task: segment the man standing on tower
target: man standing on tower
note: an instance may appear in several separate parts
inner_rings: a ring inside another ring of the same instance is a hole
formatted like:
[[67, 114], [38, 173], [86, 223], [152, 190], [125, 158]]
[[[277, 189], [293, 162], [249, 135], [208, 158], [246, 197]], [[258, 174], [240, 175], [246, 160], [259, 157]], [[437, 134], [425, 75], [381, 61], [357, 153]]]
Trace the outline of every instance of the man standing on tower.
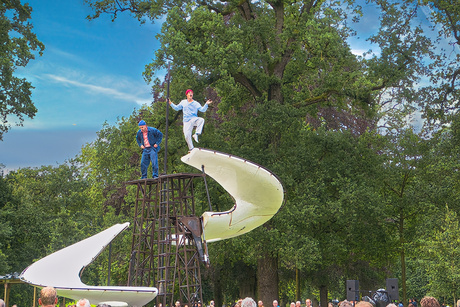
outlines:
[[158, 153], [160, 149], [160, 144], [162, 140], [163, 134], [157, 129], [153, 127], [148, 127], [145, 121], [141, 120], [138, 125], [141, 129], [137, 132], [136, 139], [139, 146], [143, 149], [141, 163], [141, 172], [142, 176], [141, 179], [147, 179], [147, 172], [150, 162], [152, 163], [152, 177], [157, 179], [158, 175]]
[[176, 111], [183, 110], [183, 132], [190, 152], [194, 148], [192, 140], [192, 136], [193, 128], [196, 127], [195, 134], [193, 134], [193, 138], [198, 144], [198, 138], [202, 131], [204, 124], [204, 119], [197, 116], [197, 111], [204, 112], [207, 110], [208, 106], [212, 101], [208, 99], [203, 107], [201, 104], [193, 99], [193, 92], [191, 89], [187, 89], [185, 93], [186, 95], [186, 99], [182, 100], [177, 106], [169, 100], [170, 106]]

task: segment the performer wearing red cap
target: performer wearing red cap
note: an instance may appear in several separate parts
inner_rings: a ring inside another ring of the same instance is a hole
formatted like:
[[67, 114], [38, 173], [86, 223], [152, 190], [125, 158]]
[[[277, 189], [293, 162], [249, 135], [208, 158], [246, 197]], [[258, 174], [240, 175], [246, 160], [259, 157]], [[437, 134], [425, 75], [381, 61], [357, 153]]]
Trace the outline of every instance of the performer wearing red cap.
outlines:
[[195, 132], [193, 135], [193, 139], [198, 143], [198, 137], [202, 132], [204, 124], [204, 119], [197, 116], [197, 111], [204, 112], [207, 110], [208, 106], [212, 101], [208, 99], [203, 107], [201, 104], [193, 99], [193, 92], [191, 89], [187, 89], [185, 93], [186, 95], [186, 99], [182, 100], [177, 106], [169, 100], [170, 106], [176, 111], [183, 110], [183, 131], [188, 147], [190, 151], [194, 148], [192, 140], [192, 136], [193, 128], [196, 127]]

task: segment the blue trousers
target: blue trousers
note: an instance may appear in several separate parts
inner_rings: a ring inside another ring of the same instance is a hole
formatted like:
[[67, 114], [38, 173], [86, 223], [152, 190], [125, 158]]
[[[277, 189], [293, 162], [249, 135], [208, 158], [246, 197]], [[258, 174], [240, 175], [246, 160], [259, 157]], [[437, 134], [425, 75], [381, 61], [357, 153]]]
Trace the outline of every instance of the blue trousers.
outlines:
[[157, 153], [153, 147], [148, 147], [150, 148], [144, 148], [143, 150], [141, 162], [141, 173], [142, 175], [141, 179], [143, 179], [147, 178], [147, 172], [150, 162], [152, 163], [152, 176], [153, 178], [158, 177], [158, 157]]

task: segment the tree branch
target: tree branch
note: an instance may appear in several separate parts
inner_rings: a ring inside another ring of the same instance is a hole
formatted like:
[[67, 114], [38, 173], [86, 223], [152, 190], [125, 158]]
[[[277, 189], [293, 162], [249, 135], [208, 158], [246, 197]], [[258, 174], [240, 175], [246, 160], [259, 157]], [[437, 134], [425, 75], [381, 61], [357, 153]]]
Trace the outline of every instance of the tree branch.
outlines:
[[238, 9], [242, 17], [247, 21], [253, 19], [255, 19], [255, 17], [252, 10], [250, 2], [247, 0], [241, 0], [237, 6]]
[[242, 85], [249, 90], [249, 91], [254, 98], [262, 96], [262, 94], [257, 88], [251, 80], [246, 77], [243, 73], [237, 72], [239, 73], [231, 74], [231, 75], [236, 82]]

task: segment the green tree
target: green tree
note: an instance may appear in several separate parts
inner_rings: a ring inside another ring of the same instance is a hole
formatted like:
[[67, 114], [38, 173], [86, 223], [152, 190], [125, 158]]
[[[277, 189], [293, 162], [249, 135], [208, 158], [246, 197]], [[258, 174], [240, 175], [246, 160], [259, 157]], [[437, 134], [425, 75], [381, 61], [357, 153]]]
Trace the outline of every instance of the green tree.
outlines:
[[429, 8], [429, 18], [432, 23], [432, 29], [434, 32], [433, 44], [431, 50], [431, 59], [428, 61], [429, 65], [429, 70], [427, 75], [429, 79], [428, 85], [421, 87], [419, 94], [419, 104], [424, 109], [426, 117], [434, 126], [452, 121], [452, 116], [458, 113], [460, 97], [460, 68], [459, 64], [460, 56], [458, 49], [460, 42], [460, 9], [456, 0], [444, 0], [436, 1], [424, 0], [420, 2]]
[[[157, 71], [172, 63], [172, 100], [179, 100], [185, 88], [193, 87], [198, 102], [212, 97], [215, 101], [206, 114], [206, 131], [200, 139], [200, 146], [216, 149], [244, 157], [268, 168], [280, 177], [287, 188], [287, 203], [274, 219], [259, 229], [241, 239], [259, 245], [247, 244], [246, 264], [258, 265], [258, 294], [266, 303], [278, 297], [278, 269], [263, 271], [263, 265], [268, 263], [270, 268], [280, 264], [293, 271], [313, 264], [318, 273], [315, 286], [322, 289], [321, 304], [326, 306], [327, 287], [344, 281], [351, 270], [345, 266], [353, 251], [359, 251], [355, 264], [371, 256], [371, 267], [381, 267], [383, 253], [369, 254], [377, 245], [372, 244], [368, 252], [362, 240], [350, 241], [345, 235], [322, 237], [301, 233], [291, 243], [286, 235], [288, 229], [299, 230], [291, 220], [313, 212], [317, 229], [328, 231], [327, 224], [336, 227], [335, 222], [345, 218], [347, 213], [356, 219], [350, 229], [343, 224], [330, 232], [334, 234], [345, 228], [353, 235], [366, 233], [369, 217], [360, 217], [357, 207], [372, 216], [380, 211], [371, 212], [361, 206], [373, 204], [372, 199], [379, 200], [375, 191], [375, 181], [359, 176], [359, 170], [365, 165], [369, 171], [376, 156], [365, 150], [365, 142], [355, 150], [352, 136], [345, 134], [343, 139], [333, 133], [353, 130], [352, 124], [366, 120], [365, 116], [374, 115], [381, 101], [376, 98], [386, 89], [402, 102], [409, 93], [407, 88], [415, 82], [423, 67], [420, 56], [426, 53], [429, 41], [420, 35], [420, 27], [412, 27], [413, 8], [409, 1], [401, 4], [378, 1], [384, 16], [379, 34], [370, 39], [381, 48], [381, 55], [367, 60], [353, 55], [345, 40], [352, 34], [347, 22], [360, 14], [359, 6], [350, 1], [303, 1], [299, 2], [279, 1], [229, 1], [170, 1], [158, 2], [121, 0], [113, 1], [84, 0], [95, 12], [90, 18], [96, 18], [103, 13], [111, 13], [115, 19], [119, 12], [127, 11], [143, 22], [166, 16], [162, 31], [158, 36], [162, 45], [153, 61], [148, 65], [144, 74], [147, 81], [152, 81]], [[325, 126], [318, 133], [325, 138], [322, 142], [307, 142], [306, 124], [309, 115]], [[324, 120], [318, 112], [322, 108], [332, 111], [331, 119], [343, 114], [342, 120]], [[333, 263], [337, 263], [341, 271], [330, 280], [326, 280]], [[164, 84], [158, 78], [154, 82], [154, 92], [164, 94]], [[372, 239], [382, 233], [383, 223], [375, 223]], [[180, 135], [180, 128], [175, 118], [170, 129]], [[323, 154], [335, 161], [329, 166], [322, 164]], [[374, 129], [374, 125], [362, 125], [359, 135], [370, 129]], [[349, 244], [337, 253], [330, 252], [342, 244]], [[355, 275], [364, 277], [371, 271], [364, 269]], [[350, 160], [345, 160], [347, 150], [351, 151]], [[306, 176], [310, 170], [315, 177]], [[305, 253], [313, 248], [316, 253]], [[360, 153], [366, 157], [363, 162]]]
[[435, 231], [430, 240], [426, 241], [426, 248], [422, 250], [423, 259], [427, 262], [424, 266], [427, 271], [427, 275], [429, 279], [429, 293], [435, 297], [442, 298], [444, 302], [449, 302], [454, 306], [460, 296], [459, 288], [460, 280], [460, 268], [458, 265], [458, 259], [460, 255], [460, 228], [457, 213], [450, 209], [446, 205], [445, 216], [441, 223], [440, 229]]
[[[424, 274], [429, 282], [425, 287], [427, 292], [438, 297], [448, 303], [455, 302], [459, 297], [456, 284], [458, 277], [458, 268], [450, 263], [456, 252], [455, 243], [455, 233], [458, 229], [458, 221], [460, 193], [460, 179], [458, 174], [460, 149], [459, 126], [459, 114], [451, 117], [452, 124], [445, 127], [433, 135], [429, 142], [429, 149], [424, 156], [426, 162], [421, 175], [425, 182], [424, 195], [428, 202], [436, 206], [437, 210], [422, 218], [423, 226], [420, 232], [421, 242], [421, 252], [423, 256], [416, 264], [425, 271]], [[451, 243], [453, 247], [449, 247]]]
[[32, 9], [28, 3], [22, 4], [20, 0], [0, 0], [0, 52], [1, 56], [0, 69], [1, 73], [0, 82], [0, 141], [3, 137], [3, 134], [7, 132], [11, 126], [10, 122], [12, 121], [21, 126], [25, 116], [33, 118], [37, 111], [31, 99], [31, 91], [34, 87], [25, 78], [21, 78], [14, 75], [15, 71], [18, 67], [25, 67], [31, 59], [35, 59], [34, 51], [38, 51], [41, 56], [45, 46], [40, 42], [32, 31], [33, 27], [29, 20], [31, 16]]
[[[368, 134], [354, 136], [348, 131], [338, 131], [307, 127], [299, 136], [299, 150], [304, 151], [294, 155], [293, 151], [288, 153], [304, 164], [291, 163], [287, 168], [293, 178], [288, 178], [296, 183], [290, 186], [296, 190], [289, 190], [289, 206], [284, 209], [289, 210], [283, 224], [291, 224], [292, 232], [303, 239], [303, 244], [286, 236], [284, 244], [288, 245], [293, 252], [286, 253], [283, 261], [296, 265], [303, 273], [309, 284], [318, 289], [321, 303], [327, 303], [329, 290], [342, 289], [342, 285], [346, 279], [359, 279], [363, 288], [372, 289], [385, 277], [385, 268], [389, 268], [394, 260], [391, 237], [386, 234], [384, 224], [381, 219], [382, 211], [382, 200], [379, 194], [378, 184], [380, 176], [381, 157], [377, 154], [375, 144], [379, 139], [378, 135]], [[282, 216], [288, 212], [279, 212]], [[305, 152], [304, 148], [311, 149]]]
[[11, 212], [8, 219], [11, 224], [13, 232], [9, 242], [10, 250], [8, 254], [10, 263], [14, 270], [21, 271], [27, 266], [31, 264], [33, 260], [69, 245], [93, 232], [96, 226], [92, 219], [97, 218], [96, 210], [89, 206], [86, 194], [87, 182], [78, 177], [79, 173], [76, 164], [63, 164], [57, 167], [45, 166], [38, 168], [24, 168], [8, 173], [7, 178], [13, 190], [13, 194], [19, 201], [7, 207]]
[[[10, 190], [11, 195], [7, 201], [1, 205], [0, 224], [9, 227], [8, 233], [2, 232], [1, 247], [10, 271], [19, 273], [35, 261], [55, 251], [84, 238], [98, 230], [96, 223], [97, 219], [96, 211], [88, 207], [85, 190], [87, 186], [84, 180], [80, 180], [77, 166], [70, 162], [57, 167], [45, 166], [36, 169], [26, 168], [11, 172], [1, 180], [8, 185], [6, 191]], [[11, 300], [20, 305], [29, 304], [32, 299], [32, 288], [16, 286], [11, 288]], [[9, 272], [2, 271], [0, 274], [4, 275]]]
[[102, 13], [112, 13], [114, 17], [120, 12], [128, 10], [141, 21], [145, 17], [155, 20], [167, 12], [167, 17], [162, 32], [159, 36], [162, 46], [157, 52], [155, 60], [146, 68], [145, 77], [150, 81], [156, 70], [166, 67], [167, 61], [172, 60], [172, 85], [174, 96], [182, 95], [184, 87], [192, 86], [196, 89], [210, 85], [217, 90], [217, 94], [221, 97], [221, 108], [235, 108], [250, 98], [258, 102], [265, 100], [274, 100], [281, 104], [285, 102], [302, 106], [325, 102], [337, 105], [350, 103], [350, 96], [356, 102], [366, 105], [371, 104], [372, 81], [364, 79], [361, 66], [345, 42], [351, 31], [344, 25], [349, 13], [353, 13], [350, 3], [345, 2], [346, 11], [340, 3], [321, 1], [312, 1], [289, 3], [282, 1], [273, 1], [252, 3], [248, 1], [222, 3], [218, 1], [210, 2], [167, 1], [163, 3], [135, 1], [101, 1], [85, 0], [96, 12], [90, 18], [96, 18]]
[[401, 128], [387, 134], [384, 139], [382, 153], [385, 157], [384, 175], [382, 181], [382, 196], [385, 200], [385, 210], [384, 214], [388, 230], [398, 241], [395, 245], [400, 258], [403, 301], [407, 302], [407, 288], [406, 259], [411, 258], [416, 258], [418, 249], [423, 241], [423, 219], [437, 211], [437, 203], [431, 201], [424, 192], [429, 189], [430, 183], [424, 180], [423, 171], [428, 162], [424, 159], [428, 149], [427, 141], [423, 139], [409, 128]]
[[8, 242], [12, 232], [11, 225], [7, 218], [9, 214], [11, 214], [7, 208], [11, 206], [11, 204], [17, 201], [13, 196], [12, 192], [12, 188], [4, 177], [0, 175], [0, 240], [0, 274], [13, 273], [10, 270], [11, 266], [9, 265], [6, 257], [5, 252], [8, 248]]

